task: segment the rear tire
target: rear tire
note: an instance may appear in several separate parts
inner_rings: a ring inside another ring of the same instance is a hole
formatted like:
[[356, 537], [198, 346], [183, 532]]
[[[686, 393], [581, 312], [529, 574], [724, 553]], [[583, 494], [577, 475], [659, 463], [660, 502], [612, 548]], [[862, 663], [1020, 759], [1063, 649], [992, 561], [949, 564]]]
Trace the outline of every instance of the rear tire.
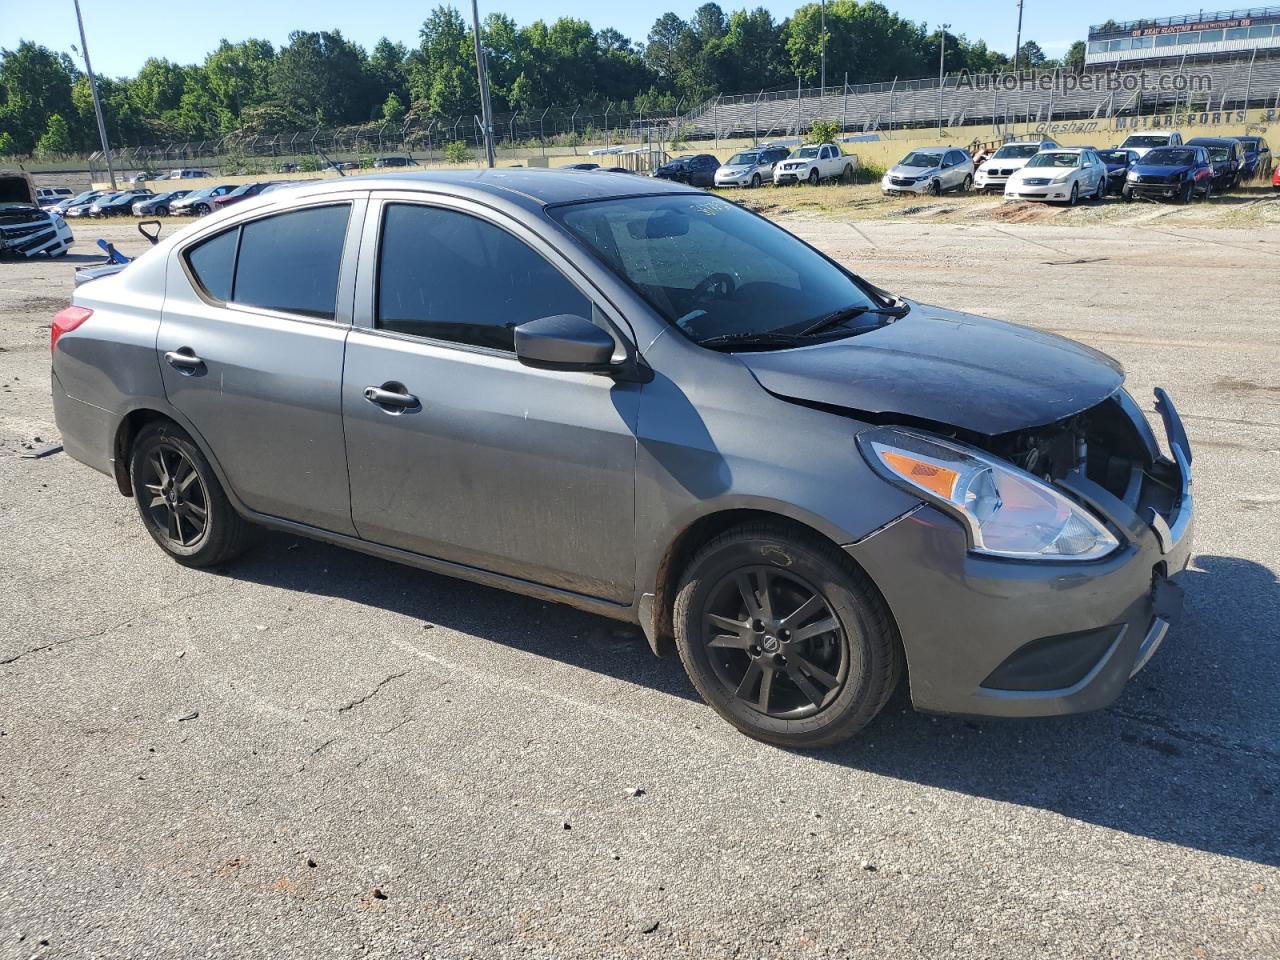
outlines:
[[207, 567], [222, 564], [241, 554], [250, 544], [255, 529], [233, 509], [207, 459], [185, 431], [170, 421], [158, 421], [145, 426], [135, 439], [130, 454], [130, 477], [136, 503], [144, 526], [162, 550], [179, 563], [191, 567]]
[[904, 659], [896, 627], [880, 594], [866, 575], [836, 546], [810, 532], [768, 522], [747, 524], [727, 531], [700, 549], [683, 574], [674, 605], [675, 636], [681, 659], [697, 691], [721, 717], [754, 739], [790, 748], [817, 748], [834, 744], [856, 733], [882, 709], [901, 677]]
[[959, 192], [966, 193], [971, 191], [974, 183], [974, 179], [972, 175], [966, 175]]

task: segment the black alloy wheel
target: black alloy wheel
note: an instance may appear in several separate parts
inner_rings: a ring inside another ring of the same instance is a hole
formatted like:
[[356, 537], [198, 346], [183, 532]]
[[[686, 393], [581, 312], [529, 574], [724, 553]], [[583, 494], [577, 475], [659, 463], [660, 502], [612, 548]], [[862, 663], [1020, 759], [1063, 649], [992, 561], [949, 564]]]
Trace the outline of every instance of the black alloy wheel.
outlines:
[[849, 668], [848, 640], [831, 607], [811, 583], [787, 571], [767, 566], [744, 567], [727, 574], [713, 587], [703, 619], [702, 641], [709, 649], [709, 664], [725, 692], [763, 715], [783, 719], [797, 719], [814, 715], [838, 696]]
[[903, 650], [896, 627], [882, 596], [864, 572], [837, 546], [813, 532], [787, 523], [760, 521], [732, 528], [704, 545], [686, 565], [671, 611], [679, 657], [700, 695], [717, 713], [748, 736], [788, 748], [815, 748], [839, 742], [863, 727], [883, 707], [904, 670]]
[[139, 477], [143, 484], [138, 491], [141, 506], [149, 516], [149, 523], [166, 537], [170, 545], [182, 549], [196, 549], [208, 531], [209, 495], [193, 463], [178, 446], [158, 443], [144, 462]]
[[132, 444], [129, 457], [131, 486], [140, 516], [148, 533], [167, 554], [181, 564], [194, 567], [216, 566], [236, 557], [250, 545], [256, 528], [238, 514], [229, 501], [210, 463], [201, 450], [183, 430], [171, 421], [159, 420], [142, 427]]

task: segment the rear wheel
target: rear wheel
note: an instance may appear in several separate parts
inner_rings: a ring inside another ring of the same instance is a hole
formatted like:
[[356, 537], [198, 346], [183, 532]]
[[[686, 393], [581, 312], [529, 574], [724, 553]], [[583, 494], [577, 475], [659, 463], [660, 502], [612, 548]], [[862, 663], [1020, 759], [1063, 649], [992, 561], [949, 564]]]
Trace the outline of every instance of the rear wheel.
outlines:
[[845, 184], [852, 183], [854, 171], [852, 164], [846, 164], [842, 172], [841, 178]]
[[961, 193], [968, 193], [973, 189], [974, 179], [972, 175], [966, 175], [961, 187]]
[[1094, 201], [1101, 202], [1105, 199], [1106, 187], [1106, 182], [1105, 178], [1100, 178], [1094, 195]]
[[144, 525], [157, 544], [177, 562], [191, 567], [207, 567], [223, 563], [242, 553], [249, 544], [253, 528], [232, 507], [207, 459], [186, 433], [174, 423], [164, 421], [150, 424], [140, 431], [133, 445], [130, 457], [130, 475], [135, 500]]
[[745, 525], [726, 532], [701, 549], [685, 571], [675, 602], [674, 623], [680, 657], [696, 689], [716, 712], [748, 736], [785, 747], [812, 748], [833, 744], [857, 732], [884, 706], [902, 673], [903, 657], [895, 626], [877, 589], [841, 550], [816, 535], [769, 523]]

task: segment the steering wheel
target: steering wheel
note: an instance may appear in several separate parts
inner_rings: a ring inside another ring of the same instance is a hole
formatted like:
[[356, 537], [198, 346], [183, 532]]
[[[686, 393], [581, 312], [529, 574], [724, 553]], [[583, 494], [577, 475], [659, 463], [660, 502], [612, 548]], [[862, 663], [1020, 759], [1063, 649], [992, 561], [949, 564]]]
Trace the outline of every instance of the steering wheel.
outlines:
[[696, 285], [693, 291], [694, 300], [700, 302], [712, 299], [728, 299], [732, 297], [736, 289], [736, 282], [732, 276], [723, 272], [716, 272], [707, 276]]

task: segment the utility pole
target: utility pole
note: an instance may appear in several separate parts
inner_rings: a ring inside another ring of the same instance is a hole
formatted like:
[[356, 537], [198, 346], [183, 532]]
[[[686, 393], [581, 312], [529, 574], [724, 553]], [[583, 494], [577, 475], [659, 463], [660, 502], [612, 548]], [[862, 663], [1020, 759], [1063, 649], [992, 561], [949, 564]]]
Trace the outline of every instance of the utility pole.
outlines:
[[1018, 9], [1017, 26], [1015, 44], [1015, 53], [1013, 67], [1015, 75], [1018, 69], [1021, 43], [1020, 39], [1021, 35], [1023, 12], [1023, 0], [1018, 0]]
[[938, 124], [939, 136], [943, 136], [943, 108], [945, 49], [946, 32], [950, 25], [945, 23], [941, 25], [940, 38], [940, 54], [938, 100]]
[[113, 192], [117, 187], [117, 183], [95, 77], [92, 69], [80, 7], [79, 0], [74, 0], [74, 4], [78, 23], [82, 50], [94, 106], [98, 130], [111, 185]]
[[825, 94], [826, 62], [825, 52], [826, 38], [825, 15], [825, 0], [821, 1], [821, 20], [820, 24], [821, 28], [820, 46], [821, 56], [820, 79], [820, 88], [823, 94]]
[[487, 76], [487, 65], [481, 41], [480, 26], [477, 0], [472, 0], [474, 41], [481, 106], [481, 117], [485, 142], [487, 166], [492, 169], [495, 165], [495, 151], [493, 139], [492, 119]]

